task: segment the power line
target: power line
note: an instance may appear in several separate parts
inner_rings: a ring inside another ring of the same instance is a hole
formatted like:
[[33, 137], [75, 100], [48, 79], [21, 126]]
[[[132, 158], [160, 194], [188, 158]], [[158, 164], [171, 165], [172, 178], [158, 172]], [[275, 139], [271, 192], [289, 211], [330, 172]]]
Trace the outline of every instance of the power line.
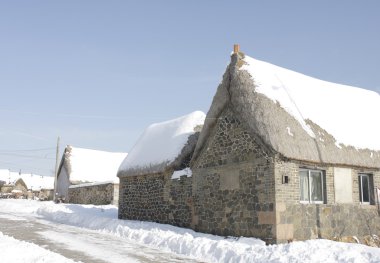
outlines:
[[38, 159], [42, 159], [53, 160], [56, 158], [49, 158], [46, 156], [44, 157], [40, 156], [24, 155], [20, 154], [8, 153], [0, 153], [0, 155], [11, 156], [26, 158]]
[[20, 152], [35, 151], [40, 151], [55, 150], [55, 147], [51, 147], [47, 148], [43, 148], [31, 149], [17, 150], [1, 149], [0, 148], [0, 152]]

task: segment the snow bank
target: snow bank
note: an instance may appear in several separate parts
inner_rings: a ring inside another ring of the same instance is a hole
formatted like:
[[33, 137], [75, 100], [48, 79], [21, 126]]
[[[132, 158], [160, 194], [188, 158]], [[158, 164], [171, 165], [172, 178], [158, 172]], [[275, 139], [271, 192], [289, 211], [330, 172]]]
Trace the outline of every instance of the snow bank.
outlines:
[[119, 180], [117, 176], [118, 169], [120, 165], [127, 155], [127, 153], [121, 153], [109, 152], [87, 149], [80, 148], [69, 146], [67, 146], [71, 148], [69, 154], [69, 161], [71, 169], [70, 178], [70, 182], [95, 182], [112, 181], [118, 184]]
[[241, 70], [246, 70], [252, 77], [256, 85], [256, 92], [260, 93], [277, 102], [300, 123], [310, 136], [315, 137], [314, 133], [305, 122], [306, 119], [310, 119], [335, 137], [338, 142], [358, 148], [380, 150], [380, 142], [379, 138], [380, 130], [380, 123], [378, 120], [380, 113], [380, 95], [376, 92], [354, 87], [332, 83], [320, 80], [289, 70], [245, 56], [244, 61], [247, 63], [241, 67]]
[[203, 112], [199, 111], [194, 112], [182, 117], [164, 122], [153, 124], [146, 129], [120, 167], [118, 171], [125, 171], [131, 169], [137, 169], [157, 165], [163, 163], [170, 163], [178, 156], [186, 143], [190, 135], [194, 134], [194, 128], [199, 125], [203, 125], [206, 116]]
[[4, 234], [0, 231], [0, 240], [1, 262], [23, 263], [28, 262], [42, 263], [43, 262], [51, 262], [64, 263], [75, 262], [56, 253], [52, 252], [37, 245], [23, 241], [18, 240]]
[[368, 247], [363, 245], [340, 243], [327, 240], [315, 240], [303, 242], [294, 242], [289, 244], [266, 246], [263, 241], [253, 238], [228, 238], [195, 232], [191, 230], [168, 225], [146, 222], [123, 220], [117, 220], [117, 208], [110, 205], [104, 206], [61, 204], [57, 205], [51, 202], [42, 202], [22, 200], [0, 200], [0, 210], [7, 212], [27, 213], [42, 217], [44, 219], [56, 222], [95, 230], [119, 236], [140, 244], [175, 253], [185, 255], [203, 262], [327, 262], [380, 262], [380, 249]]

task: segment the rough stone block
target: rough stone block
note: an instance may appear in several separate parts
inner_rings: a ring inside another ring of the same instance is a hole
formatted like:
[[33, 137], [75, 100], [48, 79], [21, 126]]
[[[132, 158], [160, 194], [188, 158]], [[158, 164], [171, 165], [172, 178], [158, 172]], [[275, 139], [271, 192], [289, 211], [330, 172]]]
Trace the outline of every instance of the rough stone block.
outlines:
[[276, 216], [275, 212], [259, 212], [258, 215], [258, 223], [261, 224], [267, 224], [274, 225], [276, 222]]
[[294, 229], [293, 224], [280, 224], [276, 226], [277, 234], [277, 239], [282, 240], [292, 240], [294, 237], [293, 232], [294, 234]]

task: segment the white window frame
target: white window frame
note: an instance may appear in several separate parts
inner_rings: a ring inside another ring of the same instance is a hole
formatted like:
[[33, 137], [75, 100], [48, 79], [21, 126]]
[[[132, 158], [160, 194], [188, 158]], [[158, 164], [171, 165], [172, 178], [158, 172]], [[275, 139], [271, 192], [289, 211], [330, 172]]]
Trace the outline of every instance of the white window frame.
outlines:
[[[303, 168], [304, 169], [300, 169], [299, 172], [306, 171], [308, 172], [308, 195], [309, 201], [301, 200], [301, 188], [300, 191], [300, 203], [305, 204], [323, 204], [325, 203], [324, 184], [324, 174], [322, 170], [309, 169]], [[321, 180], [322, 201], [311, 201], [311, 179], [310, 181], [311, 172], [316, 172], [320, 174]], [[300, 189], [301, 187], [301, 180], [300, 181]], [[301, 177], [300, 172], [299, 174], [300, 179]]]
[[[370, 178], [370, 174], [363, 173], [359, 173], [359, 186], [360, 200], [360, 204], [366, 205], [370, 205], [371, 199], [371, 187], [370, 182], [371, 184]], [[363, 185], [362, 180], [363, 177], [367, 177], [368, 185], [368, 190], [367, 188], [368, 194], [368, 198], [369, 198], [368, 202], [363, 202]]]

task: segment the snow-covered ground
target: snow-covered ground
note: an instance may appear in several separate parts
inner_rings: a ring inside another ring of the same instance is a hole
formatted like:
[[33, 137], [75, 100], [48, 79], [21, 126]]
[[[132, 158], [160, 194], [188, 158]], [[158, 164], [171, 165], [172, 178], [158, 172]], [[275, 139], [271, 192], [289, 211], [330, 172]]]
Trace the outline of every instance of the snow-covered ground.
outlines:
[[[23, 214], [58, 223], [90, 229], [120, 237], [138, 244], [189, 257], [204, 262], [380, 262], [380, 249], [368, 247], [363, 245], [340, 243], [327, 240], [315, 240], [303, 242], [295, 242], [288, 244], [267, 246], [260, 240], [252, 238], [227, 238], [211, 235], [198, 233], [191, 230], [162, 224], [117, 219], [117, 208], [113, 206], [104, 206], [61, 204], [55, 204], [51, 202], [43, 202], [24, 200], [0, 200], [0, 211], [11, 214]], [[0, 237], [1, 243], [7, 244], [9, 237]]]
[[0, 240], [1, 262], [11, 262], [15, 263], [20, 262], [33, 262], [37, 263], [42, 262], [70, 263], [75, 261], [66, 258], [56, 253], [50, 251], [32, 243], [17, 240], [12, 237], [7, 236], [0, 232]]

